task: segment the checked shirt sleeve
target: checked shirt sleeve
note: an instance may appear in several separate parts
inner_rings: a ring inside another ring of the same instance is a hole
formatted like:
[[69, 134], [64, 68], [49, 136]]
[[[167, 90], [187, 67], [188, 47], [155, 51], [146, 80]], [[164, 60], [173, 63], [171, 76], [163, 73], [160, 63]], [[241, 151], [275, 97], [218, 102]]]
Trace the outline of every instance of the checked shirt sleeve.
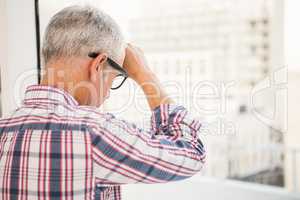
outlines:
[[112, 114], [111, 117], [91, 128], [91, 137], [93, 156], [93, 169], [95, 178], [99, 184], [115, 185], [131, 183], [160, 183], [185, 179], [192, 176], [200, 171], [205, 161], [205, 151], [202, 143], [198, 136], [201, 125], [199, 121], [191, 117], [187, 110], [181, 106], [167, 104], [163, 104], [153, 110], [151, 121], [151, 130], [147, 131], [139, 128], [135, 125], [114, 117]]

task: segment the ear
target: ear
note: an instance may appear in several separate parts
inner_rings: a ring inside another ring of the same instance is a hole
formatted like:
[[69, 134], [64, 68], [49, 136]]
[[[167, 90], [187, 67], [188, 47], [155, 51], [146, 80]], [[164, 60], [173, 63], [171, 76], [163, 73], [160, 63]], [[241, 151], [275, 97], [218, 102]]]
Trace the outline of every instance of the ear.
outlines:
[[103, 66], [104, 67], [107, 60], [107, 56], [108, 57], [106, 53], [101, 53], [94, 59], [93, 60], [90, 66], [91, 67], [91, 71], [95, 70], [97, 71], [101, 70], [101, 67], [103, 70]]
[[92, 80], [94, 80], [96, 76], [97, 77], [99, 72], [102, 71], [104, 67], [107, 60], [107, 54], [105, 53], [101, 53], [94, 59], [93, 59], [90, 65], [90, 75]]

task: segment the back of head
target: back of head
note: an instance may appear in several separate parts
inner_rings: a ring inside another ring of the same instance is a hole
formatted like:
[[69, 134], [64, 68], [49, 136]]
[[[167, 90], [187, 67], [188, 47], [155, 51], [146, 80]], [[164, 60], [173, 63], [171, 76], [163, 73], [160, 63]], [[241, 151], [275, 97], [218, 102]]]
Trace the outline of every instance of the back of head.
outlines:
[[124, 44], [123, 37], [119, 27], [115, 21], [110, 16], [96, 8], [89, 6], [70, 6], [72, 7], [67, 7], [60, 11], [52, 17], [46, 29], [43, 43], [42, 52], [43, 60], [45, 65], [48, 63], [57, 59], [68, 59], [74, 57], [86, 57], [89, 52], [104, 52], [114, 59], [118, 60], [120, 58]]

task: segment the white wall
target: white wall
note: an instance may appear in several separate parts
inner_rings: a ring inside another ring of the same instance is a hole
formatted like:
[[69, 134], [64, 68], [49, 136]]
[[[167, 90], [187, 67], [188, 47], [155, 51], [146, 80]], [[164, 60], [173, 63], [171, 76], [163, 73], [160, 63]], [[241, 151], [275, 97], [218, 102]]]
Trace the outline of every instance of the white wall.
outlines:
[[300, 28], [299, 24], [300, 14], [299, 10], [300, 8], [300, 1], [296, 0], [286, 0], [285, 9], [285, 53], [286, 63], [289, 68], [289, 70], [296, 71], [294, 70], [300, 71], [300, 46], [299, 42]]
[[289, 91], [288, 102], [288, 131], [285, 137], [286, 150], [285, 165], [285, 180], [286, 186], [289, 190], [294, 191], [300, 192], [300, 127], [299, 122], [300, 122], [299, 118], [300, 108], [299, 104], [300, 98], [299, 85], [300, 87], [300, 72], [289, 72], [289, 80], [288, 87]]
[[[300, 32], [300, 28], [299, 24], [300, 14], [299, 10], [300, 8], [300, 1], [294, 0], [286, 0], [285, 11], [285, 63], [288, 67], [289, 74], [288, 81], [288, 127], [287, 134], [285, 134], [285, 142], [287, 155], [285, 159], [285, 180], [286, 186], [289, 190], [298, 191], [300, 194], [300, 122], [299, 118], [300, 108], [299, 104], [300, 100], [300, 94], [299, 90], [300, 82], [300, 37], [299, 39]], [[293, 150], [296, 154], [293, 158]], [[298, 153], [295, 152], [298, 148]]]
[[1, 93], [2, 103], [2, 108], [4, 116], [9, 114], [20, 103], [25, 87], [29, 84], [37, 82], [36, 72], [37, 72], [36, 59], [37, 61], [36, 52], [35, 25], [34, 14], [34, 0], [27, 1], [13, 0], [0, 0], [0, 8], [1, 18], [0, 25], [1, 29], [0, 34], [0, 58], [2, 94]]

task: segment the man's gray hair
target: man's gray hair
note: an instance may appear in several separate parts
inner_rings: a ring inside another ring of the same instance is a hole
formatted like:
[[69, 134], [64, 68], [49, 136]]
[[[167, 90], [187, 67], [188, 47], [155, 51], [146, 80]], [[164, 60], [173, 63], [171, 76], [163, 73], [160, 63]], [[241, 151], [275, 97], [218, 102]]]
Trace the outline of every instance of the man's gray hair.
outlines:
[[87, 58], [89, 52], [104, 52], [114, 59], [119, 59], [124, 45], [123, 37], [120, 29], [116, 22], [108, 15], [96, 8], [89, 6], [72, 6], [63, 9], [53, 16], [48, 25], [45, 32], [42, 51], [43, 61], [45, 65], [51, 60], [68, 58], [82, 56], [86, 56]]

